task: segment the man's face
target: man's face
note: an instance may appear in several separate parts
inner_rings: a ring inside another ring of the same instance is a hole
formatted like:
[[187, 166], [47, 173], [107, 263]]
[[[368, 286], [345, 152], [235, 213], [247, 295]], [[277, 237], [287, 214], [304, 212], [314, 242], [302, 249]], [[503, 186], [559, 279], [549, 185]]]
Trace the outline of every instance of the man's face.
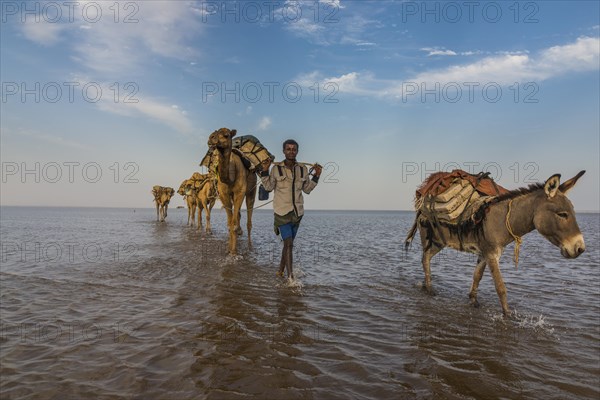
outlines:
[[284, 149], [283, 150], [286, 160], [293, 161], [295, 161], [297, 155], [298, 149], [297, 151], [297, 146], [293, 144], [286, 144]]

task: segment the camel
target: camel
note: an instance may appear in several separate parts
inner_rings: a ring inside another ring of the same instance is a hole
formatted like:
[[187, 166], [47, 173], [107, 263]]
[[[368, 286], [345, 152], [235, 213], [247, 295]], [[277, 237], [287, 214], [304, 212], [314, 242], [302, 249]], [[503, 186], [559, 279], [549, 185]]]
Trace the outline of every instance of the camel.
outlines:
[[[515, 241], [515, 263], [518, 262], [518, 251], [523, 235], [536, 230], [551, 243], [560, 248], [561, 255], [566, 258], [576, 258], [585, 251], [584, 239], [577, 223], [574, 209], [566, 194], [586, 171], [581, 171], [574, 177], [561, 184], [559, 174], [552, 175], [545, 183], [535, 184], [492, 197], [490, 201], [479, 208], [473, 218], [460, 225], [451, 225], [428, 215], [417, 204], [415, 221], [405, 241], [407, 250], [418, 228], [422, 244], [422, 265], [425, 276], [424, 289], [432, 294], [430, 263], [432, 257], [446, 247], [477, 254], [478, 258], [469, 295], [470, 301], [474, 307], [478, 307], [477, 290], [486, 266], [488, 265], [493, 278], [504, 316], [510, 316], [509, 308], [507, 303], [506, 288], [501, 275], [499, 261], [505, 246]], [[420, 188], [427, 187], [427, 181]]]
[[216, 150], [218, 162], [216, 171], [218, 179], [217, 188], [220, 200], [227, 213], [229, 235], [228, 250], [231, 255], [237, 255], [237, 236], [242, 234], [240, 225], [241, 207], [245, 197], [247, 210], [247, 226], [249, 247], [252, 248], [251, 234], [252, 224], [252, 213], [255, 200], [257, 181], [256, 174], [247, 168], [239, 155], [232, 150], [232, 139], [238, 131], [222, 128], [215, 131], [209, 136], [208, 143], [209, 148]]
[[157, 221], [164, 222], [167, 216], [168, 205], [172, 196], [175, 194], [175, 189], [168, 187], [164, 187], [156, 185], [153, 189], [151, 193], [153, 194], [156, 205], [157, 215]]
[[212, 233], [210, 221], [210, 214], [213, 207], [218, 196], [217, 189], [217, 177], [211, 174], [211, 177], [205, 181], [204, 185], [196, 192], [196, 201], [198, 209], [198, 230], [202, 230], [202, 211], [206, 209], [206, 234], [211, 234]]
[[188, 210], [188, 216], [187, 225], [194, 226], [195, 215], [197, 204], [196, 198], [197, 190], [187, 179], [183, 181], [178, 190], [177, 193], [183, 196], [183, 198], [186, 203]]

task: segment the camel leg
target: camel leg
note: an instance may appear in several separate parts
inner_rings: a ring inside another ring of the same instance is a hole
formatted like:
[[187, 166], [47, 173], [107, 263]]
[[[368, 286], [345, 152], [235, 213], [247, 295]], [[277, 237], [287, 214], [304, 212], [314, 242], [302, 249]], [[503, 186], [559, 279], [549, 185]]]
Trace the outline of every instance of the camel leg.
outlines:
[[204, 208], [206, 212], [206, 234], [211, 234], [210, 215], [210, 211], [208, 207], [206, 206], [204, 206]]
[[237, 235], [241, 236], [243, 233], [243, 231], [241, 227], [241, 207], [240, 205], [240, 210], [238, 210], [237, 215], [237, 222], [236, 231]]
[[232, 249], [235, 249], [235, 235], [236, 237], [235, 228], [235, 222], [233, 206], [231, 198], [228, 194], [223, 193], [221, 197], [221, 201], [226, 212], [227, 216], [227, 223], [229, 236], [228, 249], [229, 253], [232, 254]]
[[477, 294], [478, 286], [482, 278], [485, 269], [486, 263], [485, 259], [481, 256], [479, 256], [477, 262], [474, 273], [473, 280], [470, 291], [469, 296], [471, 304], [475, 307], [479, 307], [479, 303], [477, 299]]
[[208, 234], [212, 234], [212, 230], [211, 226], [210, 217], [212, 209], [215, 203], [215, 199], [211, 199], [205, 206], [206, 212], [207, 214], [206, 219], [207, 223], [206, 232]]
[[239, 228], [240, 223], [239, 218], [241, 214], [240, 209], [245, 196], [242, 195], [240, 196], [234, 197], [232, 217], [232, 221], [230, 235], [231, 244], [230, 247], [230, 251], [232, 255], [237, 255], [237, 231], [236, 227]]
[[157, 221], [160, 221], [159, 212], [159, 208], [160, 206], [158, 202], [156, 202], [156, 207]]
[[192, 228], [194, 225], [194, 224], [196, 217], [196, 206], [194, 203], [192, 206], [188, 205], [188, 226], [189, 224]]
[[202, 221], [202, 219], [203, 203], [201, 202], [200, 201], [197, 207], [198, 211], [198, 215], [197, 230], [200, 231], [201, 231], [203, 226]]
[[508, 317], [510, 313], [507, 301], [507, 297], [506, 288], [502, 278], [499, 263], [501, 252], [497, 250], [495, 253], [489, 254], [485, 257], [487, 264], [493, 277], [495, 286], [504, 315], [504, 317]]

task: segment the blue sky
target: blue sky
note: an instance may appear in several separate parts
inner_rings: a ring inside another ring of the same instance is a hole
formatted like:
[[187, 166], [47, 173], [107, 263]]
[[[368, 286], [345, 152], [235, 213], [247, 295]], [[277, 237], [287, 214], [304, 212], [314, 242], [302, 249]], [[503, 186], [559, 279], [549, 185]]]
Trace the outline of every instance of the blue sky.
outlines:
[[[240, 134], [254, 134], [281, 160], [281, 142], [294, 137], [300, 144], [299, 160], [318, 163], [326, 166], [320, 186], [306, 200], [308, 209], [411, 209], [415, 188], [430, 172], [460, 168], [472, 172], [489, 171], [503, 187], [517, 188], [561, 172], [565, 180], [584, 168], [587, 172], [570, 195], [576, 209], [598, 211], [600, 200], [600, 78], [599, 1], [483, 2], [329, 1], [297, 2], [142, 1], [2, 2], [1, 46], [2, 114], [1, 119], [2, 205], [152, 207], [150, 189], [155, 184], [175, 187], [199, 168], [209, 134], [220, 127], [236, 128]], [[178, 195], [171, 204], [184, 204]]]

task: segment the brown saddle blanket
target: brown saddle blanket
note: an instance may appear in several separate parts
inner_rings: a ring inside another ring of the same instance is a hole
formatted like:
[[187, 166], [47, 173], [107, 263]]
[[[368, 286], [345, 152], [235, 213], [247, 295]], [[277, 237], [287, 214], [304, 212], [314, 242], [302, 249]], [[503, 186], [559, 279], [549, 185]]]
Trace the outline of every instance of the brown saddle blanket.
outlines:
[[481, 173], [477, 175], [473, 175], [461, 170], [454, 170], [450, 172], [438, 172], [431, 175], [417, 190], [415, 200], [415, 209], [420, 210], [423, 215], [429, 218], [443, 220], [455, 224], [460, 223], [471, 218], [475, 221], [474, 215], [482, 205], [491, 201], [494, 197], [509, 192], [504, 188], [498, 185], [487, 174]]
[[462, 170], [457, 169], [450, 172], [437, 172], [429, 176], [416, 191], [416, 198], [418, 199], [427, 195], [437, 196], [447, 190], [453, 183], [457, 179], [461, 179], [468, 180], [481, 196], [496, 196], [504, 194], [508, 192], [508, 190], [495, 183], [493, 179], [487, 176], [481, 174], [476, 175], [470, 174]]

